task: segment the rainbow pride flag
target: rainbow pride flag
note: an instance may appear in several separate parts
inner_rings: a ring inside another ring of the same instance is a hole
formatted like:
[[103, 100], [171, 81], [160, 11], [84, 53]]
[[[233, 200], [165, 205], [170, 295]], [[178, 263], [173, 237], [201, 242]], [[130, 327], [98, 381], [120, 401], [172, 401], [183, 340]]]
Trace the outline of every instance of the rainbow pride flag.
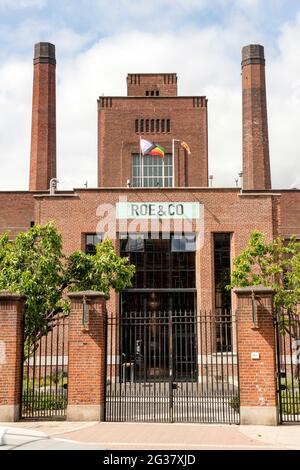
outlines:
[[147, 140], [141, 139], [140, 143], [141, 147], [141, 151], [142, 155], [159, 156], [163, 158], [164, 158], [166, 152], [165, 148], [160, 145], [153, 142]]

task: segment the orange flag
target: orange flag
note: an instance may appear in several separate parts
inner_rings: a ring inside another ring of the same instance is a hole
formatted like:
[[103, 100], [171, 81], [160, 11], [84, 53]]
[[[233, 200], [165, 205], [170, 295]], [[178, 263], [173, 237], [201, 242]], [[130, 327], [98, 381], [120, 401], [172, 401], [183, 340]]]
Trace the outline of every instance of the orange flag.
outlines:
[[189, 146], [186, 142], [182, 141], [181, 143], [181, 147], [189, 154], [187, 155], [191, 155], [191, 151]]

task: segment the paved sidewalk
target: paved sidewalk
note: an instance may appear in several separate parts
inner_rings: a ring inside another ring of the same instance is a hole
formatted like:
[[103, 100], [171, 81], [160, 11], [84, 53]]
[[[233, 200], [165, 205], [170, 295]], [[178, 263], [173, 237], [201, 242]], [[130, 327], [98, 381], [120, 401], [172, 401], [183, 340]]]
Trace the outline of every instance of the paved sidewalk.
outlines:
[[[189, 450], [276, 450], [300, 449], [300, 426], [296, 425], [292, 426], [288, 425], [275, 427], [257, 426], [182, 424], [154, 424], [132, 423], [93, 423], [53, 422], [21, 422], [10, 425], [25, 429], [43, 432], [52, 439], [64, 439], [66, 448], [82, 448], [86, 445], [90, 445], [96, 448], [112, 450], [172, 450], [176, 449]], [[37, 446], [33, 443], [31, 448], [42, 448]], [[62, 441], [60, 449], [64, 446]]]
[[279, 426], [240, 426], [240, 431], [245, 435], [252, 438], [257, 439], [262, 442], [269, 443], [273, 445], [278, 445], [293, 449], [300, 449], [300, 423], [298, 424], [287, 424]]
[[52, 438], [45, 432], [38, 431], [32, 427], [17, 427], [11, 425], [7, 426], [8, 425], [0, 426], [0, 451], [3, 450], [103, 450], [103, 446], [99, 443], [96, 444], [82, 443], [68, 439], [56, 438]]

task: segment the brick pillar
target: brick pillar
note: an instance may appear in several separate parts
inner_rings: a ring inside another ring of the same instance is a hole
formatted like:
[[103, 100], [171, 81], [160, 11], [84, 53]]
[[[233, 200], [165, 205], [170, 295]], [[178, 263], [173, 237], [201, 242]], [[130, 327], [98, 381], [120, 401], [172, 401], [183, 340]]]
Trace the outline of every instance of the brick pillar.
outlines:
[[265, 67], [264, 46], [253, 44], [244, 47], [242, 51], [242, 77], [243, 99], [243, 188], [246, 190], [256, 190], [271, 189], [271, 179], [269, 149], [267, 107], [265, 73]]
[[35, 45], [33, 90], [32, 113], [31, 143], [29, 191], [45, 190], [49, 190], [51, 179], [56, 178], [56, 78], [56, 67], [55, 46], [52, 44], [43, 42]]
[[22, 371], [23, 337], [23, 322], [24, 304], [25, 298], [17, 294], [8, 293], [4, 292], [0, 292], [0, 422], [11, 422], [18, 421], [20, 417], [21, 385]]
[[[102, 421], [104, 416], [105, 390], [105, 362], [106, 352], [105, 348], [106, 338], [106, 327], [105, 323], [106, 311], [106, 303], [107, 297], [99, 292], [87, 291], [68, 294], [71, 301], [71, 310], [69, 322], [69, 344], [68, 367], [68, 396], [67, 419], [70, 421]], [[84, 302], [85, 306], [86, 317], [84, 323]]]
[[[276, 350], [275, 335], [272, 312], [273, 308], [273, 290], [262, 286], [255, 286], [235, 289], [238, 300], [237, 312], [238, 328], [238, 348], [240, 383], [240, 408], [241, 424], [266, 425], [278, 425], [277, 410], [276, 373]], [[257, 307], [256, 322], [253, 322], [253, 296]]]

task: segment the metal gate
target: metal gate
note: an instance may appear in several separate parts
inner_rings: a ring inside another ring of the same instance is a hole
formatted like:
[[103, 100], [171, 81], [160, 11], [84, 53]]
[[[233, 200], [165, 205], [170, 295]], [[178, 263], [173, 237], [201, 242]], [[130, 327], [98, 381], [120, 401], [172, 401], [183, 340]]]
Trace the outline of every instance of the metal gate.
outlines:
[[276, 313], [276, 321], [277, 352], [278, 382], [278, 399], [279, 419], [281, 423], [300, 422], [300, 316], [294, 313], [283, 310]]
[[[37, 326], [36, 341], [27, 340], [24, 344], [23, 363], [22, 393], [21, 408], [21, 419], [34, 420], [57, 420], [66, 418], [67, 396], [68, 348], [68, 319], [62, 315], [56, 315], [48, 325], [47, 333], [39, 335], [39, 327]], [[34, 331], [31, 324], [30, 330]]]
[[225, 423], [239, 423], [239, 387], [237, 349], [237, 335], [236, 320], [232, 316], [230, 311], [208, 313], [182, 312], [131, 312], [113, 317], [108, 317], [106, 383], [106, 398], [105, 415], [106, 421]]

